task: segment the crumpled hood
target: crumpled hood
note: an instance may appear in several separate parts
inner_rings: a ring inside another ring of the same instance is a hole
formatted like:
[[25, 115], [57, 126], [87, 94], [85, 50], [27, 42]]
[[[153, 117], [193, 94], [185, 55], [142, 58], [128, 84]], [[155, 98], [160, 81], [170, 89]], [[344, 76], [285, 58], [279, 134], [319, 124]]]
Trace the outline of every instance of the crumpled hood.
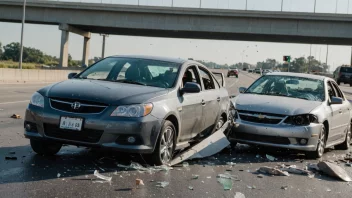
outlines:
[[292, 115], [306, 114], [310, 112], [317, 107], [322, 104], [322, 102], [305, 100], [293, 98], [277, 96], [258, 95], [252, 94], [241, 94], [231, 100], [234, 106], [238, 110], [242, 110], [259, 112], [266, 113], [279, 114], [291, 116]]
[[112, 105], [117, 105], [134, 104], [143, 103], [153, 98], [161, 96], [167, 94], [168, 90], [166, 89], [155, 87], [137, 85], [131, 84], [113, 82], [105, 81], [91, 80], [71, 79], [73, 80], [68, 80], [51, 85], [39, 90], [39, 93], [47, 97], [60, 98], [76, 99], [99, 102]]

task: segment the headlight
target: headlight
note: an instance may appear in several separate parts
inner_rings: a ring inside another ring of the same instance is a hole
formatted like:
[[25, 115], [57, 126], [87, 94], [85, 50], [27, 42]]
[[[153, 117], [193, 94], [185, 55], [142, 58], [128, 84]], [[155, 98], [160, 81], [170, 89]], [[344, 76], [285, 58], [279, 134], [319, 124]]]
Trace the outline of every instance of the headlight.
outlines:
[[30, 101], [30, 105], [31, 103], [32, 105], [44, 108], [44, 97], [40, 94], [37, 92], [35, 92], [32, 96]]
[[118, 117], [142, 117], [148, 115], [152, 111], [153, 107], [154, 106], [150, 103], [146, 104], [140, 104], [136, 105], [120, 106], [118, 107], [112, 112], [111, 116]]
[[318, 117], [316, 115], [310, 114], [304, 114], [302, 115], [291, 116], [289, 117], [285, 120], [285, 123], [294, 125], [301, 126], [309, 125], [311, 123], [318, 123]]

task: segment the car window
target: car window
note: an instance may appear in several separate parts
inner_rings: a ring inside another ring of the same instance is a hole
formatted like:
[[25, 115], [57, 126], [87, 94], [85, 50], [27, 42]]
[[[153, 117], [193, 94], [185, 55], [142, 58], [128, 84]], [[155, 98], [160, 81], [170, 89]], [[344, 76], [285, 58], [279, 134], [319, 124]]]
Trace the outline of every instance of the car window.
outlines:
[[340, 89], [336, 84], [332, 82], [332, 84], [336, 92], [337, 97], [339, 97], [343, 99], [344, 99], [344, 97], [341, 90]]
[[331, 82], [329, 80], [328, 84], [328, 88], [327, 86], [328, 90], [328, 94], [330, 99], [332, 98], [330, 97], [337, 97], [337, 95], [335, 89], [333, 87]]
[[266, 75], [259, 79], [248, 88], [245, 93], [255, 94], [262, 95], [267, 95], [282, 96], [302, 99], [314, 101], [324, 101], [325, 99], [324, 83], [322, 80], [318, 80], [309, 78], [298, 77], [292, 76]]
[[206, 90], [216, 89], [215, 88], [215, 86], [214, 81], [212, 77], [209, 73], [209, 72], [204, 69], [201, 67], [199, 67], [200, 75], [203, 82], [204, 88]]
[[201, 85], [199, 75], [197, 71], [196, 66], [191, 66], [189, 67], [188, 67], [183, 75], [182, 79], [182, 83], [181, 87], [182, 87], [188, 82], [193, 82], [199, 84], [200, 87]]
[[340, 72], [351, 73], [352, 73], [352, 67], [341, 67]]
[[109, 57], [93, 65], [83, 72], [77, 76], [77, 78], [110, 81], [124, 83], [134, 84], [164, 88], [169, 88], [173, 87], [178, 75], [178, 71], [181, 65], [180, 63], [167, 62], [158, 60], [154, 60], [134, 58], [113, 57]]

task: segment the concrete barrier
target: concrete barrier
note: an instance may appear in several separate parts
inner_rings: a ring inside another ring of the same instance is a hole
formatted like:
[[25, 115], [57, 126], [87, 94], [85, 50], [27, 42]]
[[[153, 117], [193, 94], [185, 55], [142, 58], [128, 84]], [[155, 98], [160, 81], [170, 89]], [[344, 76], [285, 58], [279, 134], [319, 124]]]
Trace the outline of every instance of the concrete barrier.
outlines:
[[62, 81], [67, 79], [69, 73], [78, 73], [81, 71], [75, 70], [44, 70], [28, 69], [24, 69], [21, 71], [20, 69], [16, 69], [0, 68], [0, 83], [38, 83], [53, 82]]

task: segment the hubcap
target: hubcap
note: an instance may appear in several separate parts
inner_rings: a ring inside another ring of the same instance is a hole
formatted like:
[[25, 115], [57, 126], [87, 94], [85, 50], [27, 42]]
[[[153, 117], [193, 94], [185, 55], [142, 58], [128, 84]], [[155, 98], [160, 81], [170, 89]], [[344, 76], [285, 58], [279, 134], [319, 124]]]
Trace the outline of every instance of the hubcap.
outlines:
[[319, 140], [319, 144], [318, 151], [320, 156], [322, 156], [324, 152], [325, 146], [325, 130], [323, 129], [321, 133], [320, 139]]
[[170, 161], [172, 157], [173, 152], [174, 140], [173, 142], [174, 133], [173, 129], [171, 127], [167, 127], [161, 138], [160, 149], [160, 156], [163, 163], [166, 163]]

